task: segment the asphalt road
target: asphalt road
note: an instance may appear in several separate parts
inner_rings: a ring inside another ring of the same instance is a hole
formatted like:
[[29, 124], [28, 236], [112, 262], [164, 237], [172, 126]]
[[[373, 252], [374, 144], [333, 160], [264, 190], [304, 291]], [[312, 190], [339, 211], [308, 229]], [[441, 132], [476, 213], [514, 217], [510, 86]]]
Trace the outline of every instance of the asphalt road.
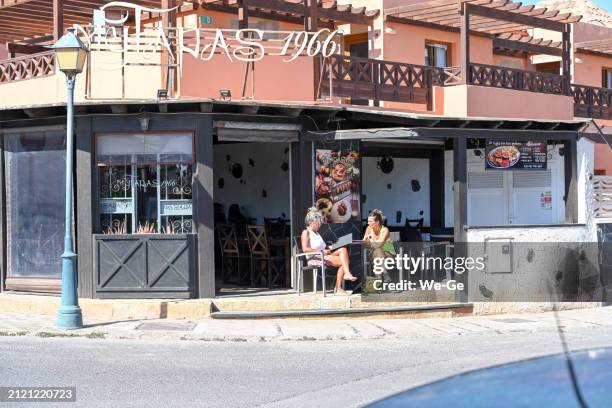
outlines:
[[[77, 386], [77, 403], [31, 404], [26, 406], [99, 407], [238, 407], [263, 406], [294, 407], [332, 407], [359, 406], [406, 389], [465, 371], [533, 357], [562, 352], [558, 334], [551, 331], [530, 333], [470, 333], [461, 335], [432, 337], [428, 339], [352, 341], [304, 341], [260, 343], [180, 341], [155, 342], [132, 340], [109, 340], [74, 338], [0, 337], [0, 386]], [[565, 333], [571, 349], [612, 346], [612, 326], [576, 328]], [[17, 407], [25, 404], [10, 403], [3, 406]]]

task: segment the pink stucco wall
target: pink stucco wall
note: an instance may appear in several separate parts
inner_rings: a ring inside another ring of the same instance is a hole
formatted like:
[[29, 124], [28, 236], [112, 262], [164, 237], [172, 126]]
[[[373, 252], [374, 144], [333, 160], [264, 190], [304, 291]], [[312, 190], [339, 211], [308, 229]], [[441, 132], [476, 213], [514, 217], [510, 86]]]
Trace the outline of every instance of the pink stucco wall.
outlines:
[[[275, 56], [269, 56], [255, 63], [254, 99], [272, 101], [314, 101], [314, 66], [312, 58], [306, 57], [299, 57], [293, 62], [282, 62], [285, 57]], [[230, 62], [225, 55], [216, 55], [209, 61], [203, 61], [187, 55], [183, 62], [183, 71], [181, 85], [181, 97], [191, 97], [220, 98], [219, 89], [231, 89], [232, 99], [240, 99], [243, 88], [246, 63], [238, 61]], [[249, 76], [246, 85], [246, 96], [250, 98], [252, 89], [252, 73], [249, 68]]]
[[[422, 27], [396, 23], [386, 22], [385, 27], [396, 33], [392, 34], [384, 34], [384, 46], [383, 59], [421, 65], [424, 65], [424, 50], [426, 41], [445, 43], [450, 45], [450, 65], [458, 66], [460, 57], [459, 44], [459, 33], [450, 32]], [[491, 39], [473, 35], [470, 39], [471, 44], [470, 57], [471, 61], [476, 63], [489, 64], [493, 63], [492, 43]]]
[[436, 113], [457, 117], [490, 117], [499, 118], [567, 120], [573, 120], [573, 98], [566, 96], [555, 95], [488, 87], [459, 85], [454, 87], [437, 88], [435, 94], [435, 101]]
[[602, 68], [612, 68], [612, 58], [592, 55], [578, 52], [575, 56], [577, 61], [575, 61], [574, 68], [574, 77], [572, 82], [578, 84], [598, 87], [602, 87]]
[[595, 144], [595, 157], [594, 170], [605, 171], [605, 175], [612, 175], [612, 150], [608, 145], [604, 144]]

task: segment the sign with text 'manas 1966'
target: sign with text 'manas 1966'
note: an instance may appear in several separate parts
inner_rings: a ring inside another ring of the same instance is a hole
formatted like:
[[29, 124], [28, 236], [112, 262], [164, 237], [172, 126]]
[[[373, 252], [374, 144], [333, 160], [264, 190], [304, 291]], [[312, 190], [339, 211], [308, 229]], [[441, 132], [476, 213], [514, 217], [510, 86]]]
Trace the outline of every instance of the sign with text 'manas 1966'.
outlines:
[[[219, 54], [226, 56], [230, 62], [234, 60], [248, 62], [261, 60], [266, 56], [282, 56], [284, 62], [291, 62], [301, 56], [319, 56], [328, 57], [340, 51], [340, 45], [336, 38], [342, 33], [337, 30], [322, 29], [316, 32], [298, 31], [274, 31], [251, 28], [237, 30], [216, 28], [189, 28], [181, 27], [171, 28], [163, 27], [161, 21], [144, 24], [142, 20], [143, 13], [152, 13], [160, 15], [174, 11], [177, 7], [166, 9], [151, 8], [127, 2], [113, 1], [100, 7], [100, 17], [93, 26], [82, 26], [74, 23], [75, 32], [88, 45], [112, 44], [112, 51], [121, 52], [133, 51], [152, 54], [162, 50], [167, 53], [172, 61], [180, 65], [185, 54], [206, 61]], [[107, 18], [105, 11], [109, 9], [122, 9], [121, 17], [117, 19]], [[134, 19], [127, 24], [131, 14]]]

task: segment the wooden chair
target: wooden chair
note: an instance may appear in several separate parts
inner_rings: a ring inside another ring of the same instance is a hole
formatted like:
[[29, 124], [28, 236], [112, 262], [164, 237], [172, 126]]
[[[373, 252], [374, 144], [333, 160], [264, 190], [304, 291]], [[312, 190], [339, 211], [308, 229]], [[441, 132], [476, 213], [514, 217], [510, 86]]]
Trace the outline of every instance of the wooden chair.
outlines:
[[264, 218], [264, 224], [266, 227], [266, 232], [268, 237], [273, 238], [286, 238], [285, 234], [285, 230], [286, 222], [283, 218]]
[[[296, 265], [296, 289], [298, 296], [301, 294], [301, 290], [303, 275], [304, 271], [313, 271], [313, 293], [316, 293], [317, 284], [316, 283], [319, 271], [321, 272], [321, 276], [323, 296], [326, 297], [326, 282], [325, 278], [327, 273], [332, 274], [335, 278], [338, 268], [326, 265], [324, 261], [319, 265], [309, 265], [308, 260], [310, 257], [318, 255], [322, 261], [324, 258], [323, 251], [306, 253], [302, 252], [301, 241], [301, 237], [296, 235], [293, 239], [293, 244], [296, 249], [295, 257]], [[345, 283], [343, 280], [343, 290]]]
[[[244, 262], [250, 258], [241, 252], [240, 247], [238, 242], [236, 229], [235, 225], [227, 224], [218, 224], [216, 228], [221, 249], [221, 268], [222, 278], [224, 283], [230, 283], [231, 271], [236, 270], [237, 272], [237, 282], [239, 285], [244, 283], [249, 279], [250, 275], [247, 268], [242, 268]], [[247, 269], [246, 273], [243, 272]]]
[[269, 288], [281, 285], [281, 280], [285, 273], [285, 257], [271, 254], [269, 245], [266, 233], [266, 229], [264, 225], [248, 225], [246, 229], [251, 261], [251, 285], [255, 288], [255, 284], [264, 280]]

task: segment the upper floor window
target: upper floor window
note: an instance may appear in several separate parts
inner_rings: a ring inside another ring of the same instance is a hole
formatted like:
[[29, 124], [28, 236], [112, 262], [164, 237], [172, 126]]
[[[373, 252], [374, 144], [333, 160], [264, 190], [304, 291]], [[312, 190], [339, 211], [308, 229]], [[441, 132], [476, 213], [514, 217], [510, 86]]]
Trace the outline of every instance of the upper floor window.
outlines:
[[425, 45], [425, 65], [430, 66], [441, 67], [445, 67], [449, 66], [449, 46], [445, 44], [427, 42]]
[[612, 68], [604, 68], [602, 74], [602, 87], [607, 88], [611, 88], [612, 90]]

